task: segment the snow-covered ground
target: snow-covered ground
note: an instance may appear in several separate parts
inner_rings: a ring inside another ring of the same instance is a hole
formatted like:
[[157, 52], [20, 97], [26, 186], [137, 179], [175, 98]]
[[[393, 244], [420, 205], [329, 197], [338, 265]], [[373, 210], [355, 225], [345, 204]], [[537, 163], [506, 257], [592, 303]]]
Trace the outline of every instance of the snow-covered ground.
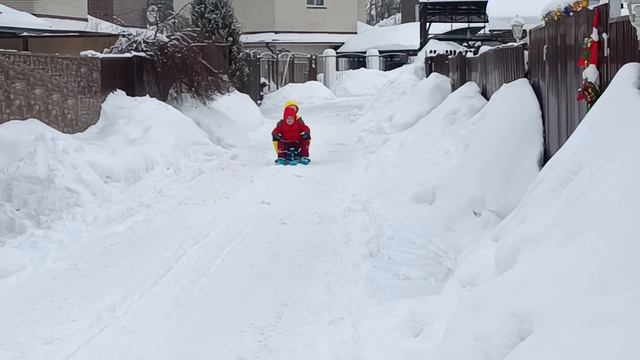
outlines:
[[[104, 105], [100, 123], [81, 134], [63, 135], [34, 120], [0, 124], [0, 323], [0, 359], [342, 359], [346, 360], [433, 359], [638, 359], [640, 352], [634, 338], [640, 314], [640, 293], [634, 288], [638, 245], [633, 206], [637, 203], [637, 123], [632, 106], [639, 101], [640, 64], [626, 67], [562, 151], [539, 173], [542, 139], [541, 114], [532, 89], [525, 80], [506, 85], [487, 102], [472, 82], [452, 93], [448, 78], [434, 75], [424, 80], [421, 61], [389, 73], [353, 73], [343, 78], [338, 96], [316, 82], [288, 86], [268, 96], [259, 110], [247, 96], [235, 92], [207, 105], [185, 102], [177, 109], [151, 99], [112, 94]], [[286, 100], [299, 100], [305, 122], [313, 129], [310, 167], [275, 167], [270, 135]]]

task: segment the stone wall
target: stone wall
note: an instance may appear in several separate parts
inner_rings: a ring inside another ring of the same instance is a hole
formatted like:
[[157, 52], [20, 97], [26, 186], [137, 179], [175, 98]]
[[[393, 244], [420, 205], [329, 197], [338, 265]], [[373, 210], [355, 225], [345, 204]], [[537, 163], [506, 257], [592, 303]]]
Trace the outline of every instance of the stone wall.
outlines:
[[6, 52], [0, 51], [0, 111], [0, 123], [12, 120], [35, 118], [64, 133], [74, 133], [83, 131], [98, 121], [103, 96], [101, 90], [100, 59], [60, 56], [36, 55], [28, 53]]

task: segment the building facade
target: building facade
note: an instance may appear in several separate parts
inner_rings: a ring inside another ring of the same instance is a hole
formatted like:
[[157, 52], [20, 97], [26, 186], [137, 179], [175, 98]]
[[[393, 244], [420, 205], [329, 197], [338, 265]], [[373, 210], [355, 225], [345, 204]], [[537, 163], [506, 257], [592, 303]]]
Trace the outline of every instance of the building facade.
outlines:
[[[366, 0], [235, 0], [231, 0], [235, 13], [242, 26], [242, 30], [244, 34], [271, 32], [279, 32], [296, 33], [300, 32], [321, 33], [356, 33], [356, 21], [365, 21], [366, 5]], [[178, 11], [190, 3], [190, 0], [174, 0], [174, 9]], [[183, 14], [188, 15], [188, 5]]]
[[74, 19], [87, 20], [88, 8], [87, 0], [0, 0], [0, 3], [17, 10], [27, 12], [38, 16], [45, 17], [69, 19]]
[[258, 1], [252, 0], [233, 0], [233, 5], [238, 19], [242, 25], [243, 33], [278, 32], [344, 33], [356, 33], [356, 21], [365, 21], [366, 0], [262, 0]]
[[88, 12], [91, 16], [123, 26], [132, 27], [145, 27], [154, 22], [158, 12], [164, 12], [173, 11], [174, 7], [174, 0], [88, 0]]

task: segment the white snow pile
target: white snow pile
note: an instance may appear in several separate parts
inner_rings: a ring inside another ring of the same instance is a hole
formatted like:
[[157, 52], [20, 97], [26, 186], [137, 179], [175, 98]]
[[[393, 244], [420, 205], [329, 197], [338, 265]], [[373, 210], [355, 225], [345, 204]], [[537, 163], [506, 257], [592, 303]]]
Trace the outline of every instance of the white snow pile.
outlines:
[[[56, 224], [63, 226], [78, 220], [82, 223], [92, 223], [107, 215], [99, 213], [102, 205], [112, 202], [122, 203], [124, 191], [129, 187], [147, 178], [161, 178], [166, 179], [199, 171], [205, 161], [220, 157], [224, 151], [211, 143], [204, 132], [190, 119], [170, 106], [151, 98], [130, 98], [120, 91], [109, 96], [103, 105], [99, 122], [83, 133], [69, 135], [58, 132], [37, 120], [13, 121], [0, 125], [0, 236], [7, 248], [19, 248], [32, 245], [20, 243], [19, 236], [30, 230], [53, 229]], [[5, 253], [5, 249], [0, 248], [0, 253]], [[47, 244], [36, 244], [43, 247]]]
[[248, 95], [235, 91], [233, 93], [222, 95], [206, 105], [196, 100], [189, 100], [182, 104], [178, 105], [179, 110], [193, 120], [200, 128], [206, 132], [212, 142], [217, 145], [226, 149], [233, 149], [239, 144], [245, 142], [247, 134], [255, 131], [261, 127], [266, 120], [259, 108]]
[[449, 78], [435, 73], [424, 79], [424, 61], [419, 60], [389, 73], [395, 76], [386, 83], [379, 93], [375, 95], [366, 107], [367, 111], [360, 120], [368, 126], [369, 131], [381, 133], [395, 133], [403, 131], [414, 125], [444, 100], [451, 92], [451, 82]]
[[281, 116], [282, 107], [289, 101], [296, 101], [301, 107], [322, 104], [336, 99], [335, 94], [321, 83], [316, 81], [311, 81], [301, 84], [291, 83], [274, 92], [265, 95], [261, 107], [262, 111], [266, 114]]
[[467, 48], [454, 42], [448, 41], [440, 41], [435, 39], [431, 39], [422, 51], [426, 52], [430, 56], [441, 54], [454, 55], [461, 52], [464, 53], [470, 52], [471, 51]]
[[[456, 270], [462, 271], [457, 262], [463, 253], [496, 227], [518, 204], [537, 175], [543, 149], [541, 112], [533, 90], [525, 79], [504, 85], [487, 103], [476, 84], [468, 83], [454, 92], [409, 130], [393, 135], [371, 159], [363, 185], [364, 199], [380, 199], [376, 201], [364, 200], [366, 208], [376, 223], [366, 225], [374, 228], [369, 244], [371, 256], [367, 266], [374, 280], [368, 288], [376, 299], [367, 311], [372, 313], [362, 325], [363, 337], [385, 339], [365, 344], [366, 359], [422, 358], [428, 347], [436, 344], [447, 326], [447, 317], [457, 306], [458, 293], [456, 289], [442, 288]], [[384, 299], [387, 293], [395, 294], [392, 299]], [[439, 297], [428, 297], [441, 291]]]
[[362, 68], [361, 69], [344, 71], [341, 78], [336, 83], [333, 88], [334, 93], [339, 97], [366, 96], [371, 96], [376, 94], [381, 91], [386, 83], [393, 77], [393, 73], [370, 69]]
[[35, 29], [41, 29], [45, 30], [54, 28], [52, 24], [29, 13], [16, 10], [5, 5], [0, 4], [0, 26], [5, 27]]
[[494, 360], [575, 359], [640, 359], [640, 347], [637, 342], [637, 327], [640, 322], [640, 289], [636, 286], [640, 272], [637, 215], [636, 207], [640, 199], [640, 171], [635, 167], [640, 149], [637, 136], [640, 131], [635, 104], [640, 102], [640, 64], [629, 64], [624, 67], [566, 144], [543, 169], [519, 207], [493, 232], [482, 243], [465, 254], [454, 277], [446, 287], [451, 291], [461, 293], [442, 340], [432, 359]]

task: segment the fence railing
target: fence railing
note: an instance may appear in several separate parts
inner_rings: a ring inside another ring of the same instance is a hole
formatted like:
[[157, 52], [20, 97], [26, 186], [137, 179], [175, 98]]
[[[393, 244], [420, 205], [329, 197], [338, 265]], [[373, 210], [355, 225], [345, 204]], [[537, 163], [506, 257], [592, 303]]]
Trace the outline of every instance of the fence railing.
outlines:
[[265, 94], [276, 90], [290, 83], [303, 83], [312, 80], [316, 80], [317, 74], [317, 57], [312, 55], [299, 53], [292, 53], [289, 52], [276, 55], [269, 53], [252, 53], [248, 61], [249, 73], [249, 78], [246, 88], [242, 90], [248, 94], [255, 101], [261, 101]]
[[[586, 104], [577, 101], [577, 93], [582, 84], [582, 71], [577, 65], [581, 57], [584, 39], [591, 34], [593, 19], [597, 10], [586, 9], [559, 21], [549, 21], [546, 25], [530, 30], [528, 57], [523, 46], [497, 48], [471, 58], [461, 54], [455, 56], [439, 55], [425, 59], [426, 75], [435, 72], [449, 76], [452, 80], [454, 88], [458, 88], [468, 81], [478, 82], [484, 96], [489, 98], [504, 84], [524, 77], [528, 78], [538, 98], [544, 118], [545, 136], [545, 153], [547, 159], [554, 155], [571, 135], [586, 114]], [[640, 54], [636, 32], [627, 17], [609, 19], [609, 4], [596, 7], [600, 17], [601, 44], [600, 49], [600, 82], [604, 91], [617, 72], [624, 64], [635, 61], [640, 61]]]

